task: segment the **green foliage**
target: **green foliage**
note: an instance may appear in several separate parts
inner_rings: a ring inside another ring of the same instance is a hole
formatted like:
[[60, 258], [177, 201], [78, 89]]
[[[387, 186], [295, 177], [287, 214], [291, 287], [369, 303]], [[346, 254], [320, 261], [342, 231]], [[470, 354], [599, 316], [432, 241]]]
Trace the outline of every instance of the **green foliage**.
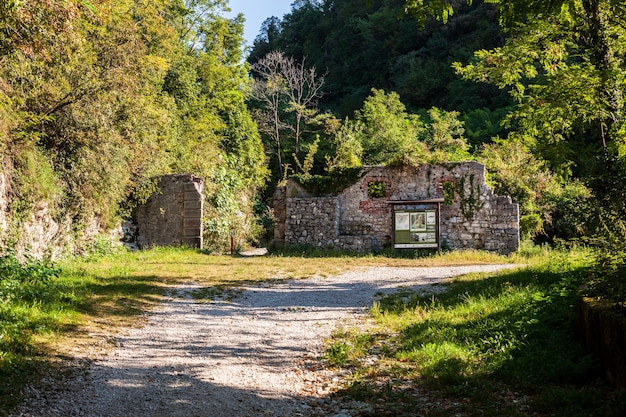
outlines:
[[37, 303], [45, 301], [48, 296], [47, 287], [51, 284], [52, 280], [58, 276], [59, 270], [47, 261], [37, 261], [28, 259], [26, 262], [21, 262], [12, 254], [8, 254], [0, 257], [0, 275], [2, 278], [0, 281], [0, 304], [7, 304], [17, 302]]
[[545, 222], [543, 232], [548, 236], [566, 240], [573, 240], [582, 238], [589, 235], [593, 229], [592, 222], [590, 222], [590, 213], [594, 213], [594, 198], [590, 189], [579, 181], [569, 181], [560, 187], [552, 189], [545, 195], [545, 204], [549, 211], [549, 221]]
[[302, 164], [300, 162], [296, 154], [294, 152], [293, 156], [301, 172], [303, 177], [310, 177], [313, 168], [314, 162], [314, 157], [318, 151], [320, 139], [318, 136], [315, 141], [311, 145], [310, 143], [309, 149]]
[[335, 366], [339, 366], [344, 365], [348, 361], [351, 349], [349, 345], [344, 342], [337, 342], [330, 345], [326, 350], [324, 355], [324, 359], [330, 364]]
[[502, 122], [505, 117], [511, 110], [506, 108], [502, 108], [493, 110], [485, 108], [480, 108], [467, 111], [461, 117], [465, 131], [465, 135], [472, 151], [476, 150], [484, 143], [489, 143], [493, 137], [506, 137], [509, 131], [504, 127]]
[[[0, 48], [3, 58], [0, 75], [0, 151], [9, 175], [14, 199], [9, 217], [19, 238], [21, 221], [28, 218], [35, 204], [47, 208], [57, 219], [72, 219], [74, 230], [79, 237], [86, 224], [96, 224], [103, 229], [130, 215], [135, 204], [144, 201], [153, 189], [153, 177], [173, 172], [197, 174], [210, 184], [226, 170], [238, 179], [225, 188], [231, 197], [223, 199], [248, 216], [251, 210], [247, 202], [266, 179], [265, 159], [259, 135], [246, 107], [244, 97], [248, 88], [247, 65], [242, 63], [243, 21], [241, 16], [229, 20], [219, 15], [226, 5], [225, 1], [197, 0], [185, 3], [175, 0], [101, 2], [28, 0], [4, 5], [0, 8]], [[209, 193], [222, 192], [217, 187]]]
[[475, 184], [475, 178], [472, 173], [469, 177], [469, 183], [466, 179], [466, 177], [461, 177], [457, 191], [459, 195], [460, 208], [461, 212], [466, 219], [472, 219], [476, 213], [484, 206], [480, 199], [481, 192], [480, 188], [480, 184]]
[[403, 0], [379, 0], [364, 2], [360, 0], [345, 0], [340, 2], [318, 1], [295, 2], [290, 13], [281, 18], [268, 19], [254, 43], [248, 61], [254, 63], [271, 50], [280, 50], [298, 60], [304, 57], [317, 68], [327, 70], [325, 90], [329, 93], [320, 98], [320, 108], [329, 110], [343, 118], [350, 115], [360, 107], [372, 88], [398, 92], [411, 110], [434, 107], [465, 112], [477, 107], [500, 108], [510, 99], [493, 87], [477, 85], [457, 78], [450, 64], [455, 61], [467, 62], [474, 50], [496, 47], [501, 44], [502, 38], [498, 33], [497, 16], [492, 6], [481, 3], [472, 8], [464, 6], [445, 25], [430, 20], [424, 28], [406, 15]]
[[426, 123], [428, 132], [425, 136], [424, 141], [428, 146], [430, 153], [428, 158], [430, 162], [438, 163], [449, 162], [458, 162], [467, 161], [473, 159], [468, 151], [469, 147], [464, 137], [465, 130], [463, 122], [459, 120], [460, 113], [456, 112], [447, 112], [437, 108], [432, 108], [427, 112]]
[[357, 167], [361, 166], [363, 154], [363, 146], [361, 140], [363, 127], [362, 124], [355, 123], [346, 118], [341, 125], [334, 138], [335, 144], [335, 149], [334, 156], [328, 158], [328, 166], [329, 170], [345, 168]]
[[387, 189], [386, 185], [388, 185], [384, 182], [377, 182], [373, 181], [368, 183], [368, 197], [373, 198], [382, 198], [386, 197]]
[[[476, 274], [459, 278], [443, 292], [425, 296], [406, 289], [381, 298], [373, 307], [372, 316], [379, 325], [366, 331], [347, 331], [332, 340], [331, 346], [351, 346], [356, 338], [368, 336], [368, 345], [357, 357], [353, 353], [343, 366], [350, 366], [351, 373], [361, 375], [353, 383], [357, 389], [369, 387], [368, 401], [381, 416], [390, 410], [391, 405], [381, 406], [382, 398], [394, 398], [393, 405], [398, 414], [414, 412], [416, 406], [412, 393], [426, 389], [433, 397], [453, 400], [440, 407], [430, 400], [435, 413], [472, 415], [475, 409], [488, 416], [514, 416], [541, 413], [560, 416], [593, 414], [617, 416], [624, 412], [624, 400], [601, 381], [601, 369], [593, 358], [585, 353], [574, 333], [574, 312], [572, 307], [590, 266], [589, 251], [548, 251], [543, 250], [541, 259], [533, 261], [535, 266], [492, 274]], [[563, 400], [583, 396], [574, 407], [563, 408]], [[349, 385], [341, 394], [352, 394], [354, 388]], [[524, 398], [524, 412], [519, 414], [521, 398]]]
[[544, 224], [540, 214], [536, 213], [531, 213], [524, 215], [520, 216], [520, 222], [519, 226], [522, 239], [527, 238], [531, 238], [536, 236], [544, 232]]
[[544, 234], [551, 238], [558, 237], [569, 239], [580, 237], [585, 233], [587, 218], [589, 214], [587, 201], [591, 198], [589, 189], [579, 182], [558, 180], [550, 171], [543, 160], [534, 156], [521, 141], [512, 139], [506, 140], [496, 139], [494, 143], [482, 145], [478, 155], [478, 160], [486, 165], [488, 172], [488, 180], [497, 195], [509, 195], [520, 204], [521, 225], [521, 235], [533, 237]]
[[381, 90], [373, 89], [371, 94], [364, 103], [362, 109], [356, 112], [354, 120], [347, 119], [337, 134], [337, 157], [330, 167], [339, 165], [358, 166], [362, 160], [366, 165], [382, 165], [409, 164], [417, 166], [426, 163], [458, 162], [473, 159], [468, 150], [468, 146], [463, 135], [463, 124], [458, 118], [458, 112], [448, 112], [435, 108], [430, 109], [423, 117], [408, 113], [398, 94], [394, 92], [388, 93]]
[[60, 270], [46, 261], [41, 262], [28, 259], [21, 263], [11, 252], [0, 257], [0, 413], [6, 404], [11, 404], [19, 400], [18, 393], [19, 385], [24, 382], [27, 372], [33, 372], [38, 363], [35, 356], [36, 346], [31, 338], [34, 333], [54, 330], [53, 320], [46, 320], [49, 305], [62, 304], [72, 299], [72, 294], [66, 291], [58, 281]]
[[354, 184], [358, 179], [362, 171], [361, 167], [348, 167], [344, 168], [337, 168], [330, 172], [329, 175], [316, 175], [306, 176], [297, 174], [292, 177], [309, 192], [316, 196], [336, 195], [344, 189]]
[[[12, 181], [16, 186], [16, 199], [13, 204], [25, 204], [32, 207], [39, 202], [50, 202], [54, 210], [56, 207], [56, 203], [62, 188], [59, 180], [48, 158], [44, 155], [42, 150], [35, 147], [23, 147], [16, 156], [14, 162], [14, 168]], [[24, 210], [25, 214], [31, 210]]]
[[234, 231], [236, 248], [240, 248], [248, 242], [252, 242], [259, 238], [262, 232], [254, 213], [254, 187], [244, 185], [243, 180], [238, 174], [235, 167], [223, 167], [210, 180], [219, 187], [215, 189], [207, 191], [208, 204], [206, 204], [203, 219], [205, 245], [208, 250], [218, 252], [229, 250], [231, 230]]
[[[495, 83], [499, 88], [507, 89], [519, 104], [507, 118], [509, 125], [513, 121], [529, 137], [534, 138], [532, 144], [537, 154], [542, 155], [550, 162], [552, 170], [562, 175], [570, 173], [572, 160], [579, 162], [584, 153], [577, 155], [588, 143], [595, 146], [596, 155], [603, 146], [598, 123], [603, 124], [601, 115], [605, 112], [603, 94], [599, 92], [602, 88], [602, 72], [586, 59], [581, 63], [579, 56], [592, 54], [592, 50], [584, 45], [577, 44], [577, 27], [571, 25], [570, 21], [547, 20], [542, 17], [530, 22], [501, 48], [476, 52], [476, 62], [466, 66], [456, 65], [457, 71], [466, 78], [478, 81]], [[605, 126], [605, 134], [610, 134]]]
[[306, 175], [296, 175], [299, 182], [316, 195], [330, 195], [351, 184], [344, 184], [343, 177], [346, 172], [358, 172], [362, 163], [366, 165], [386, 165], [407, 164], [417, 166], [427, 163], [437, 163], [463, 161], [472, 159], [463, 135], [463, 124], [458, 118], [459, 114], [455, 112], [448, 112], [435, 108], [427, 111], [424, 122], [419, 115], [409, 114], [397, 93], [373, 89], [371, 94], [363, 104], [362, 109], [355, 112], [354, 119], [347, 119], [334, 131], [335, 153], [326, 157], [328, 173], [310, 178]]
[[416, 162], [422, 160], [425, 146], [416, 140], [424, 127], [418, 116], [408, 114], [404, 105], [400, 100], [400, 96], [394, 92], [387, 93], [382, 90], [373, 89], [371, 95], [364, 101], [362, 109], [355, 113], [355, 119], [357, 123], [363, 125], [360, 136], [363, 149], [363, 163], [370, 165], [384, 165], [402, 162], [405, 158]]
[[119, 242], [116, 242], [112, 236], [104, 235], [98, 235], [85, 242], [82, 248], [80, 255], [88, 259], [96, 259], [127, 250], [125, 247], [119, 245]]
[[330, 344], [326, 349], [323, 357], [330, 365], [339, 367], [347, 365], [351, 363], [355, 363], [355, 360], [370, 348], [374, 339], [372, 336], [366, 333], [362, 334], [351, 333], [340, 330], [333, 334], [332, 339], [337, 341]]
[[455, 197], [455, 189], [456, 187], [454, 182], [447, 181], [443, 183], [444, 201], [444, 205], [446, 206], [450, 206], [454, 203]]

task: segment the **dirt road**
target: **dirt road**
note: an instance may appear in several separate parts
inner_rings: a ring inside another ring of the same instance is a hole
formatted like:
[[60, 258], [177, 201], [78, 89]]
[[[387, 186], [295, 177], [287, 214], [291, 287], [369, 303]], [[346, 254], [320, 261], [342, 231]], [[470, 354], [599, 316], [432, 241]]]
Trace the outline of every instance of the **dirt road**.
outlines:
[[[162, 307], [151, 313], [145, 326], [132, 330], [116, 339], [117, 347], [107, 355], [96, 360], [86, 372], [79, 373], [61, 386], [30, 389], [28, 399], [13, 416], [75, 416], [138, 417], [149, 416], [222, 417], [277, 416], [286, 417], [319, 415], [318, 402], [332, 391], [334, 376], [319, 366], [317, 359], [323, 352], [325, 339], [338, 327], [360, 323], [377, 295], [408, 287], [427, 293], [441, 291], [442, 287], [437, 285], [455, 276], [471, 272], [500, 270], [514, 265], [423, 268], [370, 268], [330, 277], [286, 281], [246, 288], [233, 300], [205, 302], [195, 300], [191, 294], [198, 288], [192, 284], [178, 288]], [[350, 417], [350, 410], [337, 410], [331, 416]]]

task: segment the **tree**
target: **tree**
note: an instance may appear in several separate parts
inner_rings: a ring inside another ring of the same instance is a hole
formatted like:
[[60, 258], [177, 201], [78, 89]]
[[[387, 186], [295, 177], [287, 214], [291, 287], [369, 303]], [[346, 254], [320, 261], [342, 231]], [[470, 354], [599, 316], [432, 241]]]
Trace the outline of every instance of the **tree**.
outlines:
[[346, 119], [335, 138], [336, 146], [335, 156], [330, 158], [332, 168], [356, 167], [363, 163], [369, 165], [391, 165], [401, 163], [416, 165], [427, 163], [440, 163], [454, 161], [464, 161], [472, 159], [465, 140], [463, 124], [458, 118], [458, 112], [447, 112], [437, 108], [430, 109], [422, 116], [408, 113], [398, 94], [394, 92], [387, 93], [382, 90], [372, 89], [372, 93], [365, 101], [361, 109], [355, 112], [354, 120]]
[[[479, 51], [475, 54], [476, 62], [466, 66], [455, 64], [457, 71], [468, 79], [493, 83], [504, 89], [508, 88], [519, 105], [508, 119], [516, 121], [527, 135], [540, 142], [536, 147], [545, 151], [579, 135], [595, 142], [597, 149], [606, 156], [610, 153], [620, 155], [624, 153], [624, 105], [623, 100], [625, 71], [620, 64], [626, 54], [626, 39], [621, 28], [625, 21], [626, 2], [615, 0], [563, 0], [546, 2], [526, 0], [508, 1], [490, 0], [499, 6], [501, 26], [511, 34], [504, 47]], [[413, 1], [406, 2], [406, 8], [422, 21], [429, 12], [444, 20], [454, 11], [452, 2], [440, 0], [424, 1]], [[564, 173], [560, 165], [567, 165], [567, 161], [556, 161], [554, 168]], [[604, 158], [606, 164], [611, 158]]]
[[[25, 0], [2, 2], [0, 6], [0, 150], [6, 174], [10, 176], [13, 201], [10, 208], [12, 239], [20, 241], [20, 225], [37, 208], [44, 208], [59, 221], [71, 222], [72, 231], [79, 237], [88, 224], [105, 228], [130, 215], [133, 207], [153, 191], [153, 177], [175, 171], [196, 174], [206, 180], [209, 203], [214, 203], [214, 217], [236, 224], [253, 224], [252, 207], [256, 190], [263, 184], [266, 173], [264, 154], [259, 134], [246, 107], [245, 95], [249, 87], [248, 66], [242, 62], [243, 16], [227, 19], [221, 16], [226, 0], [133, 0], [105, 1], [83, 0]], [[231, 225], [208, 228], [217, 237], [226, 237]]]
[[317, 108], [317, 101], [322, 95], [322, 88], [324, 84], [324, 76], [319, 76], [315, 66], [307, 68], [305, 65], [305, 57], [299, 63], [292, 59], [287, 59], [282, 67], [282, 71], [287, 85], [286, 93], [288, 97], [289, 102], [287, 111], [293, 114], [295, 119], [293, 123], [289, 125], [295, 144], [295, 156], [299, 157], [301, 139], [306, 127], [306, 124], [312, 122], [319, 112]]
[[281, 143], [283, 132], [286, 129], [287, 125], [283, 118], [285, 92], [286, 88], [285, 81], [281, 74], [281, 70], [280, 63], [284, 57], [281, 53], [277, 52], [270, 52], [265, 58], [260, 60], [253, 66], [253, 70], [258, 74], [253, 86], [252, 95], [255, 100], [259, 103], [259, 107], [254, 114], [259, 126], [260, 131], [266, 135], [274, 145], [274, 152], [276, 156], [280, 177], [283, 178], [285, 173], [285, 168], [283, 162], [283, 151]]
[[253, 43], [252, 48], [254, 51], [255, 55], [250, 57], [249, 62], [254, 63], [259, 59], [265, 56], [272, 51], [272, 46], [275, 45], [276, 39], [279, 35], [281, 30], [281, 22], [279, 18], [274, 16], [268, 18], [262, 23], [260, 31]]
[[426, 117], [427, 131], [423, 140], [427, 145], [431, 154], [429, 158], [431, 162], [449, 162], [454, 161], [458, 162], [473, 159], [468, 151], [469, 147], [464, 136], [465, 131], [464, 124], [459, 118], [459, 112], [447, 112], [437, 108], [431, 108], [427, 113]]
[[363, 149], [363, 163], [370, 165], [386, 165], [409, 160], [416, 162], [422, 161], [426, 152], [424, 143], [418, 141], [421, 131], [425, 129], [424, 125], [419, 116], [408, 114], [404, 105], [400, 100], [400, 96], [394, 92], [387, 93], [382, 90], [373, 89], [371, 94], [365, 101], [361, 110], [355, 112], [356, 125], [361, 132], [361, 141]]
[[274, 143], [281, 179], [285, 173], [285, 165], [283, 161], [283, 137], [288, 135], [293, 142], [293, 153], [297, 168], [299, 164], [299, 156], [303, 136], [306, 132], [306, 126], [315, 122], [318, 114], [317, 101], [321, 96], [324, 83], [324, 77], [318, 75], [315, 67], [306, 68], [305, 59], [298, 62], [279, 51], [272, 51], [252, 66], [256, 81], [253, 88], [253, 96], [260, 104], [260, 108], [257, 113], [260, 124], [260, 128]]

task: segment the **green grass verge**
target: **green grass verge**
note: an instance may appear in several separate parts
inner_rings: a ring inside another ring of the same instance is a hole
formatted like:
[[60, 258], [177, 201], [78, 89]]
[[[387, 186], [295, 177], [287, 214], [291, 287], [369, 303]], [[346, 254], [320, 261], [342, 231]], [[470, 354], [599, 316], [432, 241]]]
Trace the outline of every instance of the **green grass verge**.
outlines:
[[576, 250], [569, 252], [553, 251], [528, 267], [489, 275], [475, 274], [460, 278], [443, 293], [435, 296], [421, 297], [404, 291], [383, 298], [374, 304], [371, 313], [377, 325], [366, 333], [344, 330], [329, 342], [326, 358], [331, 365], [349, 368], [353, 375], [339, 394], [369, 402], [373, 408], [371, 415], [414, 415], [437, 416], [460, 415], [507, 416], [547, 415], [554, 416], [626, 416], [626, 396], [609, 388], [601, 377], [601, 371], [595, 359], [585, 353], [575, 333], [574, 302], [588, 272], [588, 253]]

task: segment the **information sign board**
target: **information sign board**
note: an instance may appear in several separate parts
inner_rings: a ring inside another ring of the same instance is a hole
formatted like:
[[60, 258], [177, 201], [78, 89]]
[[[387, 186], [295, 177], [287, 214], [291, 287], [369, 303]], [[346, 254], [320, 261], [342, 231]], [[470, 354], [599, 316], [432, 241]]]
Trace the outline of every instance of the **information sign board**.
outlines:
[[438, 236], [437, 209], [423, 208], [425, 209], [401, 209], [394, 211], [394, 248], [402, 249], [411, 248], [438, 248]]

